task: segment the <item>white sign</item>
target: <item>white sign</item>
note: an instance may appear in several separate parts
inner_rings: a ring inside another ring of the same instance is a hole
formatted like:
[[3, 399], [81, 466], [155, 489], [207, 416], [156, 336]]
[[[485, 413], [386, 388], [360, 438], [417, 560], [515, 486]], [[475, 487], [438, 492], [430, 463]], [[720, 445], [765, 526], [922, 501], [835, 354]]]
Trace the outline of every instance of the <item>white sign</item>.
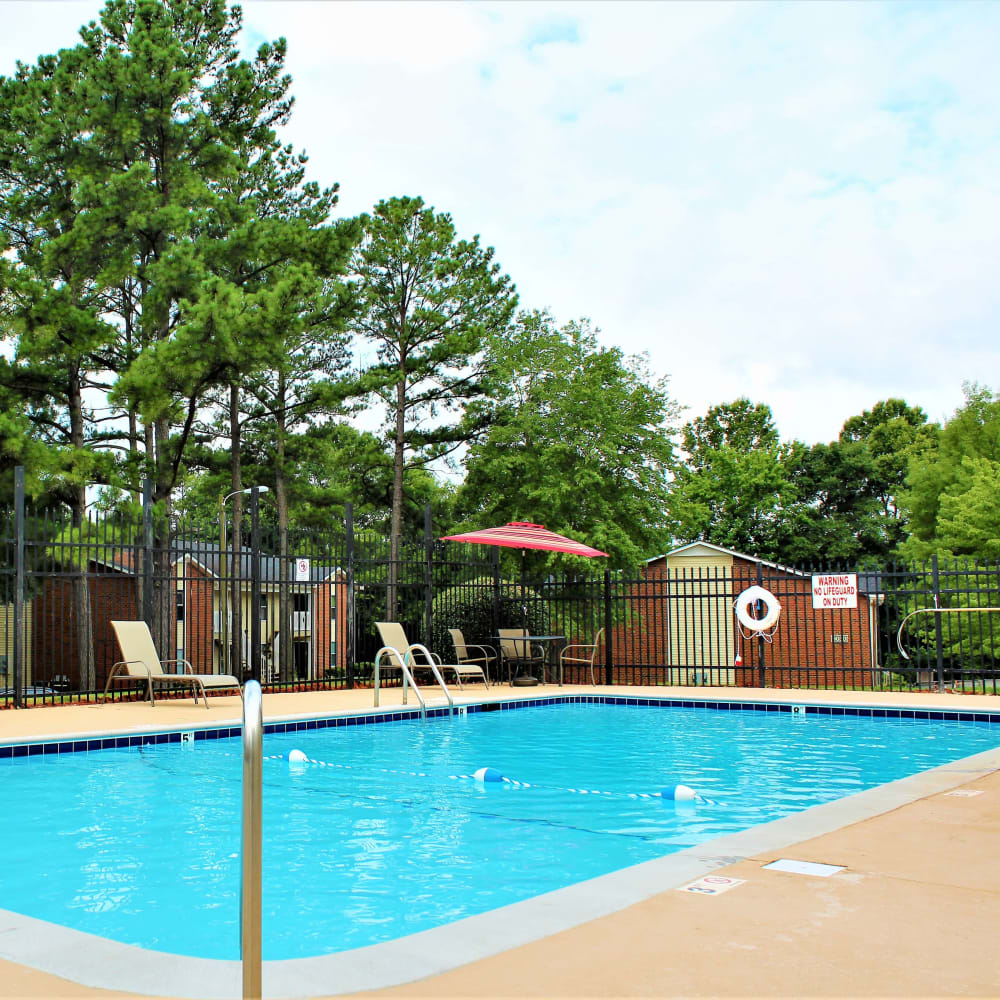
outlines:
[[307, 582], [310, 578], [310, 560], [306, 558], [297, 558], [296, 563], [295, 578], [296, 582]]
[[820, 574], [812, 576], [812, 609], [853, 609], [858, 607], [857, 574]]

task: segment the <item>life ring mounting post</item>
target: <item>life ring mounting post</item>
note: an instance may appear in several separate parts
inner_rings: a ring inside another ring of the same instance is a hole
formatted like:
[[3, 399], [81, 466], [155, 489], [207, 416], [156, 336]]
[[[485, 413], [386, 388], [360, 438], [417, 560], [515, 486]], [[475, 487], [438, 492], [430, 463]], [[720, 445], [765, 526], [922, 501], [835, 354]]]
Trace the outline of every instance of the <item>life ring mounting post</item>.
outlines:
[[[742, 591], [736, 599], [733, 606], [737, 618], [741, 626], [752, 633], [761, 633], [773, 628], [778, 622], [781, 611], [781, 605], [775, 595], [765, 588], [758, 585], [753, 585]], [[764, 605], [764, 615], [759, 618], [752, 613], [753, 607], [759, 602]]]

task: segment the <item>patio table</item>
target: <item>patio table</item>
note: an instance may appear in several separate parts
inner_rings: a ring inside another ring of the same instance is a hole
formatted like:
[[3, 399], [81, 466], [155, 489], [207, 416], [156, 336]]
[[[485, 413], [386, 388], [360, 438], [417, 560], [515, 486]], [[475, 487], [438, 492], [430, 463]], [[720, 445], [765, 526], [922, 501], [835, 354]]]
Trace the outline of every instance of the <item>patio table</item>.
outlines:
[[[527, 635], [514, 637], [516, 642], [524, 642], [528, 644], [536, 643], [544, 647], [545, 653], [543, 660], [543, 678], [547, 669], [555, 670], [555, 659], [554, 654], [557, 649], [557, 643], [566, 641], [566, 635]], [[503, 660], [503, 649], [501, 640], [510, 641], [510, 636], [504, 637], [498, 635], [490, 637], [498, 642], [501, 656]], [[510, 679], [510, 683], [513, 685], [519, 674], [515, 670]], [[521, 684], [527, 684], [532, 683], [523, 678]], [[519, 664], [517, 670], [526, 664]], [[532, 681], [537, 683], [532, 674]]]

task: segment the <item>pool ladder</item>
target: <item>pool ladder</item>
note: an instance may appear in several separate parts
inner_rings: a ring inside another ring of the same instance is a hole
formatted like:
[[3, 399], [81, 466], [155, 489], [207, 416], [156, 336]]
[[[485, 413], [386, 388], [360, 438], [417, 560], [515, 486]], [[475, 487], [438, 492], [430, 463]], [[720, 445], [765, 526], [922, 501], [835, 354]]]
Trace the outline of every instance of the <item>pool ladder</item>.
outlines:
[[415, 665], [412, 659], [413, 651], [421, 652], [427, 662], [421, 664], [421, 669], [430, 668], [437, 682], [444, 694], [449, 708], [449, 714], [455, 715], [454, 701], [434, 658], [428, 649], [420, 643], [412, 643], [403, 655], [395, 647], [385, 646], [378, 651], [375, 659], [374, 676], [374, 706], [379, 707], [380, 673], [383, 657], [387, 658], [391, 669], [401, 669], [403, 677], [403, 704], [407, 703], [407, 688], [412, 687], [419, 703], [422, 718], [426, 718], [427, 705], [419, 687], [412, 676], [411, 667]]

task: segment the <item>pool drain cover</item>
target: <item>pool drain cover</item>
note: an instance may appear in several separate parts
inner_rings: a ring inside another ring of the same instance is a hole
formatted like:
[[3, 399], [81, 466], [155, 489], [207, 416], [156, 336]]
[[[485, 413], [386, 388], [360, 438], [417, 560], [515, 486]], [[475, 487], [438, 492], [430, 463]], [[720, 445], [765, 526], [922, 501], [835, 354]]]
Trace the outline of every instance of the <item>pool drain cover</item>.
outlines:
[[844, 870], [845, 866], [840, 866], [790, 859], [780, 859], [762, 866], [766, 869], [781, 871], [791, 873], [824, 877], [828, 877]]

